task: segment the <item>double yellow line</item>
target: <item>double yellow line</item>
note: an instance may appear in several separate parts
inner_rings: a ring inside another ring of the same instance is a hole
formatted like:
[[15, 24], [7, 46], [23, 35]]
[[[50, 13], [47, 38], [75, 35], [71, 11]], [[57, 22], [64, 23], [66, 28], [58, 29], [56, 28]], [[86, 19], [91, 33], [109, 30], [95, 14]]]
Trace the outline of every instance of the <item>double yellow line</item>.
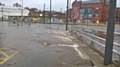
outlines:
[[0, 58], [1, 59], [0, 64], [1, 66], [3, 64], [13, 57], [19, 52], [17, 51], [16, 50], [13, 54], [9, 55], [1, 49], [0, 48], [0, 52], [4, 57], [5, 58]]

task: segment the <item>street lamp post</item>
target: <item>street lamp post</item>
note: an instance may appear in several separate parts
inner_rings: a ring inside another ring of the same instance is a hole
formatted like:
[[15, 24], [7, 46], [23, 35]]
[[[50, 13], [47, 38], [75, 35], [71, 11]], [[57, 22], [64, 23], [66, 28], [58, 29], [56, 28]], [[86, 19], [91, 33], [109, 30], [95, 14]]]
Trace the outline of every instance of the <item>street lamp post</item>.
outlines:
[[66, 19], [66, 32], [68, 29], [68, 20], [69, 10], [68, 12], [69, 8], [69, 0], [67, 0], [67, 8]]
[[114, 35], [115, 24], [116, 16], [116, 0], [110, 0], [109, 5], [109, 12], [108, 16], [109, 14], [108, 19], [107, 31], [106, 40], [106, 44], [105, 51], [104, 64], [107, 65], [112, 64], [112, 57], [113, 49]]

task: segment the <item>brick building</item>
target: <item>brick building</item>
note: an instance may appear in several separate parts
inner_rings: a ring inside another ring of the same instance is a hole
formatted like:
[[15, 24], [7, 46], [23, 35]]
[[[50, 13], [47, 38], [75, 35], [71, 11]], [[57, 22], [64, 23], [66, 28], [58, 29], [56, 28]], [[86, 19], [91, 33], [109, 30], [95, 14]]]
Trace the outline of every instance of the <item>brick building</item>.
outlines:
[[[72, 15], [72, 20], [75, 21], [79, 21], [88, 20], [95, 23], [95, 22], [99, 21], [101, 23], [106, 23], [108, 14], [109, 1], [108, 3], [109, 0], [95, 0], [83, 1], [79, 1], [75, 0], [72, 4], [72, 13], [71, 17]], [[117, 16], [119, 14], [120, 17], [120, 9], [117, 8]], [[119, 20], [118, 16], [117, 17]]]
[[116, 18], [117, 23], [119, 23], [120, 25], [120, 8], [117, 8], [117, 12], [116, 16], [117, 20]]

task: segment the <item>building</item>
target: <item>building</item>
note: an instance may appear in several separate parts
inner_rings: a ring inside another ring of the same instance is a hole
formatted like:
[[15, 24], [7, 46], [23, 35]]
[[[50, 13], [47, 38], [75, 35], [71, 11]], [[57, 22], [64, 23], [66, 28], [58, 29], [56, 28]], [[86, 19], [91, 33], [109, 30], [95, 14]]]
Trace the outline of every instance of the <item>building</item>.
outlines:
[[117, 11], [116, 17], [117, 19], [116, 18], [117, 23], [119, 23], [120, 25], [120, 8], [117, 8], [116, 12]]
[[28, 16], [29, 12], [29, 10], [25, 9], [20, 8], [22, 7], [12, 7], [4, 6], [0, 6], [0, 18], [2, 18], [6, 19], [10, 16]]
[[[32, 10], [30, 9], [29, 12], [30, 10], [29, 15], [29, 16], [36, 17], [43, 17], [46, 16], [44, 17], [49, 18], [50, 16], [50, 11], [45, 10], [47, 11]], [[53, 18], [61, 19], [65, 19], [65, 13], [55, 11], [51, 11], [51, 17]]]
[[[96, 23], [98, 21], [101, 23], [106, 23], [108, 14], [109, 0], [93, 0], [83, 1], [79, 1], [75, 0], [72, 4], [72, 20], [74, 21], [78, 21], [83, 22], [87, 20], [88, 21], [90, 21]], [[117, 9], [117, 13], [119, 13], [115, 15], [117, 15], [120, 14], [120, 9]]]

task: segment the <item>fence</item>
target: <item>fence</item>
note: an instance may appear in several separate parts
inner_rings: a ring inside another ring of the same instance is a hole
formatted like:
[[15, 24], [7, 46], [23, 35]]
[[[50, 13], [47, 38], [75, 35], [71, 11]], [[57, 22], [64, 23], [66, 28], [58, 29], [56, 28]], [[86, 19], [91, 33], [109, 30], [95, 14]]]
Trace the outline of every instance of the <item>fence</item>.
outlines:
[[[107, 30], [102, 30], [93, 28], [89, 28], [93, 26], [90, 26], [88, 29], [85, 25], [85, 27], [80, 25], [72, 25], [71, 27], [71, 31], [75, 34], [81, 38], [79, 39], [81, 39], [87, 44], [90, 46], [93, 46], [91, 47], [95, 49], [101, 54], [102, 54], [103, 57], [105, 53], [105, 43], [106, 39], [97, 35], [97, 32], [103, 32], [105, 35], [106, 31]], [[113, 61], [115, 61], [120, 62], [119, 58], [120, 60], [120, 42], [116, 42], [115, 40], [114, 44], [113, 53]], [[120, 36], [120, 33], [116, 31], [115, 34], [115, 38], [119, 36]]]

